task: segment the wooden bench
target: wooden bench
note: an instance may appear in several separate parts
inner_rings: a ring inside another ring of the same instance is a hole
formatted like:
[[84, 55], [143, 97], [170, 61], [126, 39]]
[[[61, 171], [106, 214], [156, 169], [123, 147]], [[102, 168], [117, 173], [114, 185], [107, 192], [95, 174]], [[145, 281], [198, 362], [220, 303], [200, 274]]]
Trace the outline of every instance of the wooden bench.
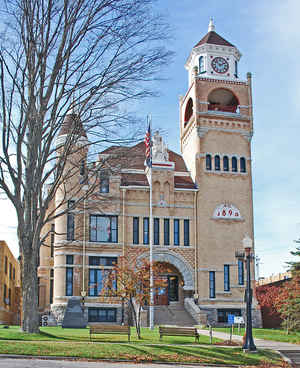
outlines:
[[159, 328], [160, 340], [161, 340], [163, 336], [182, 336], [195, 337], [195, 342], [198, 341], [199, 343], [199, 334], [197, 330], [197, 328], [189, 327], [168, 326], [167, 326], [159, 326]]
[[120, 325], [96, 324], [98, 325], [91, 325], [89, 326], [90, 328], [89, 332], [90, 336], [90, 341], [92, 341], [92, 335], [99, 334], [124, 334], [128, 335], [128, 340], [130, 343], [130, 334], [131, 334], [130, 330], [130, 326]]

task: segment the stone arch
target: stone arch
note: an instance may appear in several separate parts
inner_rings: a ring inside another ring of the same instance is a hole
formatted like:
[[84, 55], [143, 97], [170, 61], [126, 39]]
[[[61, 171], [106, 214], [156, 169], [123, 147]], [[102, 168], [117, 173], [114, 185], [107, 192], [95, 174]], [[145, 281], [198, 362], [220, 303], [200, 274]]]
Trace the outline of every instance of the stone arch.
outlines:
[[[154, 249], [153, 254], [153, 261], [156, 262], [161, 262], [168, 263], [176, 267], [181, 274], [184, 281], [184, 284], [183, 289], [186, 290], [195, 290], [194, 282], [193, 271], [189, 264], [179, 255], [172, 252], [156, 251]], [[144, 258], [148, 258], [149, 256], [149, 252], [146, 252], [139, 257], [138, 260], [142, 260]]]

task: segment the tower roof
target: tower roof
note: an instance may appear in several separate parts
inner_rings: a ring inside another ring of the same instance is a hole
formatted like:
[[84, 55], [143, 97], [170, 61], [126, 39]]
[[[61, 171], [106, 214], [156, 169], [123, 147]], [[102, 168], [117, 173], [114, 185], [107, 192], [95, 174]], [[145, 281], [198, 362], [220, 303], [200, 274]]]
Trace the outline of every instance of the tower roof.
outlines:
[[65, 117], [60, 130], [58, 136], [66, 135], [71, 133], [80, 136], [87, 138], [87, 136], [82, 124], [82, 123], [79, 117], [76, 113], [72, 112], [73, 113], [68, 113]]
[[235, 47], [235, 46], [223, 38], [218, 34], [215, 31], [215, 26], [212, 19], [210, 19], [208, 30], [208, 33], [193, 47], [195, 48], [201, 45], [206, 44], [212, 44], [224, 46]]

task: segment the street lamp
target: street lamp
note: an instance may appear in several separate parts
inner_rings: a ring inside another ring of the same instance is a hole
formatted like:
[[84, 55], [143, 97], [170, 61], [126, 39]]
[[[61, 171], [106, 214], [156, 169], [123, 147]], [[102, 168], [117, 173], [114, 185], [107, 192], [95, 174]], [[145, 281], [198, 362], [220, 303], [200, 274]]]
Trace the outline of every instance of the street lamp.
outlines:
[[253, 292], [251, 286], [251, 272], [250, 268], [251, 256], [252, 240], [247, 234], [243, 240], [243, 246], [245, 250], [246, 260], [247, 281], [245, 298], [246, 306], [246, 333], [245, 340], [243, 346], [243, 350], [256, 351], [256, 347], [253, 340], [252, 329], [252, 309], [251, 311], [252, 304], [252, 300]]

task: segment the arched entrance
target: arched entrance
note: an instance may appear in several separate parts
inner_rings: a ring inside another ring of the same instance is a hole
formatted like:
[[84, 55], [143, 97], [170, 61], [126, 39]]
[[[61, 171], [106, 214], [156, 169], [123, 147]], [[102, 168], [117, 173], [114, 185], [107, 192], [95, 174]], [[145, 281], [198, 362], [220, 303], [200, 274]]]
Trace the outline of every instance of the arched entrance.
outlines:
[[[157, 289], [155, 293], [155, 305], [167, 305], [173, 302], [179, 302], [183, 303], [185, 297], [194, 290], [194, 281], [192, 268], [183, 257], [172, 252], [154, 251], [153, 254], [153, 261], [161, 264], [162, 268], [161, 277], [164, 281], [165, 286]], [[149, 251], [138, 257], [141, 259], [149, 257]]]

